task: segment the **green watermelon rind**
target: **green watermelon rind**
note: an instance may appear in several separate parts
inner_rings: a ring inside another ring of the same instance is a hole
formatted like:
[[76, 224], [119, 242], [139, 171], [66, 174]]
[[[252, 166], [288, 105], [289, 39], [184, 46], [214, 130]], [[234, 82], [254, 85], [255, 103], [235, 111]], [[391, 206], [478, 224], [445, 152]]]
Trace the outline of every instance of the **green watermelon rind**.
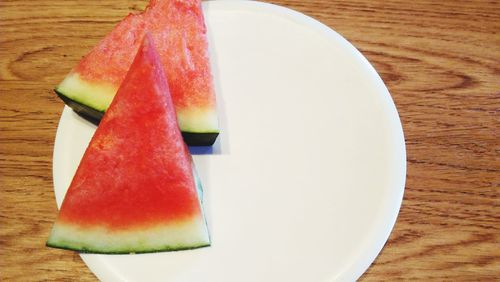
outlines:
[[98, 125], [100, 121], [104, 115], [104, 111], [100, 111], [90, 107], [80, 102], [65, 95], [59, 88], [53, 89], [58, 96], [58, 97], [75, 112], [82, 117], [96, 125]]
[[[65, 94], [62, 89], [58, 88], [53, 89], [58, 96], [58, 97], [75, 112], [80, 116], [96, 125], [98, 125], [103, 116], [105, 112], [104, 110], [98, 110], [92, 107], [87, 105], [83, 102], [79, 101], [77, 98], [73, 98]], [[192, 132], [181, 129], [182, 136], [187, 145], [192, 146], [208, 146], [213, 145], [219, 135], [219, 131], [213, 131], [207, 130], [207, 132]]]
[[110, 84], [104, 83], [93, 83], [81, 78], [79, 74], [71, 71], [65, 78], [56, 88], [56, 93], [60, 93], [70, 99], [86, 105], [91, 108], [97, 111], [103, 112], [108, 108], [112, 101], [114, 96], [118, 89]]
[[78, 251], [79, 253], [100, 254], [107, 254], [111, 255], [115, 254], [119, 255], [134, 254], [157, 253], [162, 252], [170, 252], [197, 249], [207, 247], [211, 245], [210, 243], [203, 243], [199, 245], [195, 245], [187, 247], [181, 245], [177, 247], [167, 246], [163, 248], [153, 249], [146, 249], [138, 251], [131, 252], [127, 251], [111, 251], [107, 252], [95, 249], [87, 248], [73, 248], [69, 246], [65, 246], [64, 244], [58, 244], [58, 245], [47, 242], [46, 246], [50, 247], [55, 248], [74, 251]]

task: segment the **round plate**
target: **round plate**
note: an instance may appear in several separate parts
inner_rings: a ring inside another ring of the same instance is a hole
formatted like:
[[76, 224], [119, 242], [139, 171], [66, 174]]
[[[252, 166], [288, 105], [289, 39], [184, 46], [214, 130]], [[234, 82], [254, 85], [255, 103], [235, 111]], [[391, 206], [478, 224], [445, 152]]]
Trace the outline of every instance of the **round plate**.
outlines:
[[[403, 196], [406, 168], [404, 137], [397, 111], [385, 85], [368, 61], [347, 41], [328, 27], [302, 14], [282, 7], [251, 1], [212, 1], [204, 4], [222, 130], [214, 149], [196, 148], [194, 157], [205, 191], [205, 209], [213, 243], [211, 247], [189, 251], [134, 255], [82, 255], [83, 259], [101, 281], [324, 281], [357, 279], [370, 265], [385, 243], [395, 222]], [[63, 197], [95, 128], [65, 107], [59, 124], [54, 151], [54, 180], [57, 203], [61, 204]]]

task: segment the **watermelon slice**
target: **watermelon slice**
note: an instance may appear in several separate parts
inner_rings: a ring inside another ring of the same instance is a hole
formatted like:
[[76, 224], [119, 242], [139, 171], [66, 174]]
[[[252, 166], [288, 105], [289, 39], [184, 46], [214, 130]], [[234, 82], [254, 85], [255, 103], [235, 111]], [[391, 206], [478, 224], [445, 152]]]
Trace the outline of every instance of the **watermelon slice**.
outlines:
[[199, 0], [151, 0], [147, 8], [141, 13], [128, 15], [95, 47], [87, 54], [55, 89], [60, 98], [76, 112], [97, 124], [107, 109], [125, 76], [134, 58], [146, 30], [151, 33], [157, 45], [164, 69], [168, 77], [171, 95], [176, 109], [178, 121], [187, 145], [209, 145], [213, 144], [219, 132], [214, 89], [209, 61], [206, 28], [200, 2]]
[[197, 178], [191, 157], [181, 135], [163, 68], [153, 44], [153, 39], [147, 35], [116, 96], [97, 129], [84, 155], [68, 190], [47, 243], [48, 246], [94, 253], [139, 253], [197, 248], [210, 245], [208, 232], [201, 205], [201, 185]]

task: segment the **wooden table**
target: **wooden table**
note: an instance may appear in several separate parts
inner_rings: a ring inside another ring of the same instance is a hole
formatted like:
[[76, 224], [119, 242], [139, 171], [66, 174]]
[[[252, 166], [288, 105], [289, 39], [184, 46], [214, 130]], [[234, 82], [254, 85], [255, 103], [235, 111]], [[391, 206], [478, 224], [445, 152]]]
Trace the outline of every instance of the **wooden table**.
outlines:
[[[498, 131], [500, 118], [500, 4], [495, 1], [380, 1], [280, 0], [271, 2], [292, 8], [314, 17], [330, 26], [347, 38], [371, 61], [386, 83], [398, 108], [405, 129], [408, 163], [408, 176], [403, 204], [397, 223], [385, 248], [362, 279], [366, 281], [402, 279], [441, 280], [492, 280], [500, 278], [499, 186], [500, 171]], [[142, 9], [146, 2], [137, 0], [117, 1], [106, 0], [78, 1], [52, 0], [28, 1], [2, 0], [0, 4], [0, 211], [0, 281], [59, 281], [64, 280], [95, 281], [94, 277], [76, 253], [46, 248], [44, 244], [57, 212], [53, 192], [51, 167], [54, 136], [63, 104], [51, 90], [88, 50], [129, 11]]]

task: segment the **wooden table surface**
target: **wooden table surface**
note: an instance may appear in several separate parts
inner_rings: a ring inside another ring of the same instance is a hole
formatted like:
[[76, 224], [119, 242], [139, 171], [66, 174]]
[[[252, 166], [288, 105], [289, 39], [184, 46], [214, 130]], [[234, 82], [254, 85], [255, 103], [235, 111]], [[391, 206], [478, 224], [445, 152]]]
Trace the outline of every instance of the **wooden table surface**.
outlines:
[[[500, 118], [500, 4], [496, 1], [382, 1], [278, 0], [273, 2], [299, 11], [314, 17], [333, 28], [354, 44], [373, 64], [387, 85], [398, 108], [406, 135], [408, 171], [404, 200], [398, 220], [386, 246], [372, 266], [362, 277], [364, 281], [401, 279], [438, 280], [500, 280], [499, 184], [500, 170], [498, 131]], [[116, 1], [106, 0], [78, 1], [56, 0], [27, 1], [1, 0], [0, 8], [0, 280], [5, 281], [92, 281], [96, 280], [76, 253], [48, 248], [44, 245], [57, 211], [54, 197], [51, 168], [54, 137], [63, 105], [52, 90], [76, 62], [129, 11], [142, 9], [146, 2], [137, 0]]]

